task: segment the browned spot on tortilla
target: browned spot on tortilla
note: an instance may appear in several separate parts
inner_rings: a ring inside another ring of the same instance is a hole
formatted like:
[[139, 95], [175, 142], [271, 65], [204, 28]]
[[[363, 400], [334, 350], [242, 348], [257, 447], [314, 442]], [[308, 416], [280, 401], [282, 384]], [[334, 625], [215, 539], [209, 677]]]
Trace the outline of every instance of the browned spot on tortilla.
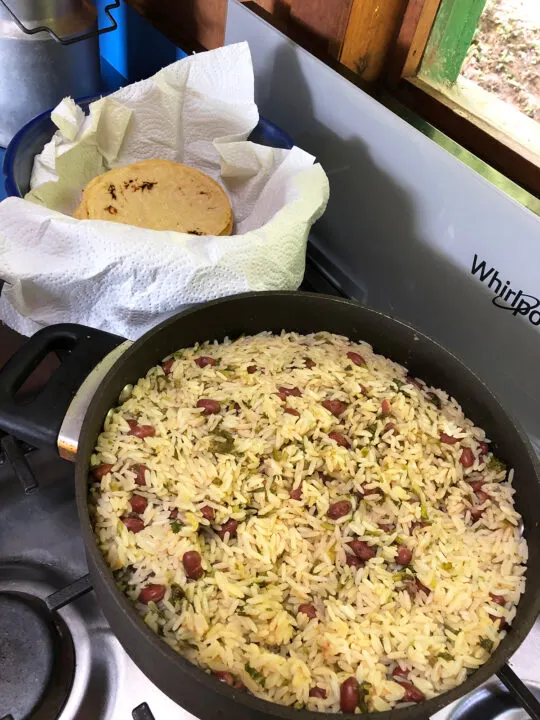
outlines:
[[157, 182], [155, 182], [143, 181], [141, 184], [140, 189], [144, 191], [145, 190], [151, 190], [156, 184], [157, 186]]
[[116, 189], [114, 184], [110, 184], [108, 188], [108, 191], [114, 201], [115, 200], [117, 199], [116, 193]]
[[118, 211], [114, 206], [110, 205], [105, 208], [105, 209], [108, 213], [112, 215], [116, 215], [118, 212]]
[[192, 234], [194, 235], [201, 236], [203, 233], [197, 230], [191, 230], [187, 231], [188, 234]]

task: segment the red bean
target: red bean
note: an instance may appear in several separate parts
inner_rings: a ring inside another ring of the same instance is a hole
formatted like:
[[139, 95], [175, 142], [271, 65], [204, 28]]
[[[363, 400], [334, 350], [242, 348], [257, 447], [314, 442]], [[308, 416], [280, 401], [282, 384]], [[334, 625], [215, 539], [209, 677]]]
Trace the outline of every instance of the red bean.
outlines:
[[173, 508], [173, 509], [170, 513], [169, 518], [173, 520], [177, 519], [178, 515], [178, 510], [177, 508]]
[[382, 402], [381, 407], [381, 411], [383, 415], [390, 415], [391, 413], [391, 408], [390, 404], [388, 400], [384, 399]]
[[131, 517], [121, 517], [122, 521], [129, 531], [135, 534], [143, 530], [145, 526], [143, 520], [139, 517]]
[[304, 358], [305, 365], [308, 369], [312, 369], [316, 364], [311, 358], [307, 357]]
[[379, 487], [374, 487], [376, 488], [365, 489], [364, 492], [365, 497], [373, 496], [384, 497], [384, 491]]
[[401, 702], [410, 702], [417, 703], [425, 701], [425, 695], [409, 681], [401, 680], [397, 682], [399, 682], [405, 690], [405, 694], [401, 700]]
[[350, 443], [348, 439], [342, 434], [335, 431], [333, 431], [328, 434], [328, 437], [336, 442], [340, 447], [350, 448]]
[[236, 537], [238, 525], [238, 521], [230, 518], [227, 522], [223, 523], [219, 529], [216, 529], [216, 532], [221, 539], [224, 540], [227, 533], [229, 534], [229, 538], [231, 539]]
[[408, 383], [413, 385], [420, 389], [422, 389], [422, 385], [420, 381], [417, 380], [411, 376], [407, 376], [406, 379], [406, 380]]
[[353, 540], [347, 543], [357, 557], [364, 561], [370, 560], [376, 556], [376, 550], [372, 546], [368, 545], [365, 541], [357, 540]]
[[209, 521], [213, 521], [215, 514], [215, 510], [211, 507], [207, 505], [206, 505], [201, 508], [201, 513], [204, 518]]
[[404, 566], [408, 566], [412, 559], [412, 551], [404, 545], [400, 545], [397, 554], [395, 562], [399, 565]]
[[391, 534], [394, 530], [394, 525], [381, 523], [378, 523], [378, 527], [386, 533]]
[[283, 386], [279, 386], [278, 389], [279, 394], [283, 394], [287, 397], [288, 396], [301, 397], [302, 393], [299, 388], [295, 387], [291, 388], [288, 388]]
[[298, 609], [298, 613], [306, 614], [308, 618], [313, 619], [317, 617], [316, 608], [311, 604], [308, 603], [299, 605]]
[[135, 483], [140, 486], [146, 486], [146, 480], [145, 475], [148, 470], [147, 466], [143, 464], [137, 464], [130, 466], [130, 471], [134, 472], [136, 476], [135, 479]]
[[356, 365], [359, 366], [364, 366], [367, 364], [366, 363], [363, 357], [359, 354], [351, 351], [347, 353], [347, 358]]
[[247, 367], [247, 370], [248, 374], [254, 374], [257, 370], [257, 366], [255, 365], [251, 365]]
[[357, 568], [364, 567], [365, 563], [364, 561], [359, 558], [355, 555], [351, 554], [347, 554], [346, 557], [346, 564], [351, 567], [355, 567]]
[[131, 497], [129, 501], [133, 512], [140, 514], [144, 512], [148, 504], [148, 500], [143, 496], [134, 493]]
[[207, 366], [214, 366], [217, 364], [217, 360], [211, 357], [207, 356], [201, 356], [197, 358], [193, 361], [201, 368], [203, 368]]
[[469, 483], [472, 490], [476, 493], [482, 491], [483, 486], [486, 482], [482, 480], [476, 480]]
[[187, 551], [183, 556], [182, 560], [185, 572], [190, 579], [197, 580], [203, 576], [204, 572], [201, 563], [202, 559], [200, 553], [196, 551]]
[[475, 494], [480, 504], [484, 504], [491, 496], [487, 493], [484, 491], [479, 491]]
[[359, 703], [359, 690], [357, 681], [354, 677], [350, 677], [341, 684], [340, 691], [340, 710], [345, 713], [354, 713]]
[[336, 520], [347, 515], [347, 514], [351, 512], [352, 506], [351, 502], [347, 500], [342, 500], [344, 501], [339, 501], [330, 505], [326, 515], [331, 519]]
[[309, 693], [309, 697], [314, 697], [324, 699], [328, 698], [327, 697], [327, 693], [325, 689], [317, 686], [315, 686], [310, 689]]
[[91, 469], [92, 474], [96, 480], [101, 481], [105, 475], [109, 474], [113, 468], [113, 464], [101, 464], [96, 466]]
[[226, 671], [213, 671], [212, 673], [214, 677], [232, 687], [234, 686], [235, 680], [234, 676], [230, 672]]
[[321, 403], [323, 407], [331, 413], [336, 417], [339, 417], [348, 407], [347, 403], [343, 402], [339, 400], [326, 400]]
[[392, 435], [396, 435], [397, 433], [395, 424], [391, 423], [387, 423], [384, 428], [383, 433], [384, 434], [391, 432]]
[[406, 584], [406, 589], [409, 594], [414, 597], [421, 592], [428, 596], [431, 594], [431, 590], [428, 588], [416, 578], [415, 580], [411, 581]]
[[302, 499], [302, 485], [300, 484], [297, 488], [293, 489], [290, 493], [290, 498], [299, 501]]
[[153, 437], [156, 432], [154, 427], [149, 425], [139, 425], [136, 420], [130, 418], [127, 422], [130, 428], [128, 435], [132, 435], [142, 439], [148, 437]]
[[392, 670], [392, 675], [394, 678], [396, 677], [400, 678], [407, 679], [409, 675], [409, 670], [405, 669], [398, 665]]
[[284, 407], [284, 412], [288, 414], [296, 417], [300, 417], [300, 413], [296, 410], [292, 408], [288, 407], [286, 407], [285, 409]]
[[477, 521], [484, 513], [486, 508], [482, 508], [477, 506], [470, 508], [471, 519], [472, 517], [473, 521]]
[[367, 387], [361, 384], [360, 386], [361, 392], [363, 395], [369, 397], [369, 391]]
[[458, 442], [458, 438], [453, 437], [441, 431], [440, 436], [440, 442], [452, 445], [457, 443]]
[[139, 602], [146, 604], [150, 602], [158, 602], [163, 599], [166, 589], [165, 585], [157, 584], [149, 584], [140, 591], [138, 598]]
[[508, 624], [505, 618], [503, 617], [497, 616], [490, 614], [489, 613], [489, 618], [495, 623], [499, 623], [499, 630], [503, 630], [507, 628]]
[[487, 443], [483, 441], [479, 442], [479, 453], [482, 457], [488, 453], [489, 449], [488, 443]]
[[216, 513], [215, 512], [214, 508], [210, 507], [210, 505], [203, 505], [201, 509], [201, 514], [205, 520], [209, 520], [211, 521], [213, 520]]
[[287, 397], [286, 393], [280, 392], [273, 393], [278, 396], [283, 402], [286, 401]]
[[166, 375], [170, 374], [172, 370], [172, 367], [175, 361], [174, 358], [170, 358], [162, 363], [161, 367]]
[[221, 409], [221, 405], [218, 401], [210, 399], [200, 399], [195, 406], [204, 410], [202, 414], [206, 416], [219, 413]]
[[491, 593], [489, 593], [489, 595], [492, 601], [497, 604], [501, 606], [504, 606], [506, 601], [504, 596]]
[[474, 463], [475, 458], [473, 453], [471, 449], [465, 446], [462, 451], [460, 458], [460, 462], [463, 467], [467, 468], [471, 467]]

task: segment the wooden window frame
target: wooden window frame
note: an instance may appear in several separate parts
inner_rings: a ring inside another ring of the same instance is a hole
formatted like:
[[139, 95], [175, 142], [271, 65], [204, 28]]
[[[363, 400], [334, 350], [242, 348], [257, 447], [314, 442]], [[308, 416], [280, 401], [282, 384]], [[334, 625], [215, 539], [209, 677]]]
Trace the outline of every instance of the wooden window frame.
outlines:
[[533, 195], [540, 199], [540, 170], [537, 156], [510, 134], [492, 124], [480, 114], [466, 108], [443, 85], [456, 81], [486, 0], [409, 0], [393, 48], [388, 57], [383, 81], [391, 94], [421, 117]]

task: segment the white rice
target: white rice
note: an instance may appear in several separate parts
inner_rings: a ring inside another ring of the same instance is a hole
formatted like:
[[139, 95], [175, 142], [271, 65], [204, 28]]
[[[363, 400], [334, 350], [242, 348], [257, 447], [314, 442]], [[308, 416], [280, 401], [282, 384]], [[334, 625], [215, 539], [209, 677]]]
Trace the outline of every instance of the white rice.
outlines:
[[[489, 453], [480, 454], [484, 432], [465, 417], [458, 403], [444, 392], [409, 381], [405, 368], [373, 352], [369, 345], [326, 333], [261, 335], [205, 345], [176, 352], [171, 374], [156, 366], [121, 398], [121, 405], [110, 412], [92, 458], [92, 466], [113, 465], [100, 481], [91, 478], [90, 510], [100, 548], [122, 588], [149, 625], [173, 648], [206, 670], [228, 672], [255, 695], [280, 704], [329, 712], [340, 710], [340, 685], [352, 676], [360, 683], [359, 710], [385, 711], [403, 702], [406, 687], [391, 675], [398, 664], [427, 699], [455, 687], [486, 661], [505, 635], [499, 617], [511, 624], [525, 581], [527, 549], [513, 501], [512, 474]], [[356, 538], [372, 546], [377, 555], [358, 568], [347, 565], [348, 543]], [[141, 532], [130, 532], [121, 518], [133, 516], [129, 500], [134, 492], [147, 500]], [[182, 560], [185, 552], [199, 551], [204, 575], [198, 580], [187, 579]], [[139, 592], [148, 585], [165, 585], [165, 595], [159, 602], [139, 603]], [[142, 439], [129, 434], [128, 418], [155, 428], [155, 436]], [[238, 521], [237, 537], [222, 539], [212, 530], [231, 518]], [[348, 500], [352, 511], [335, 521], [326, 516], [331, 503]], [[327, 399], [344, 401], [348, 408], [337, 418], [321, 405]], [[205, 415], [196, 405], [201, 398], [219, 401], [220, 413]], [[399, 544], [413, 551], [409, 567], [394, 564]], [[146, 486], [136, 485], [133, 464], [146, 465]], [[474, 464], [468, 468], [459, 463], [464, 448], [472, 449]], [[278, 397], [278, 386], [300, 389], [301, 396]], [[488, 498], [478, 497], [469, 483], [481, 479]], [[340, 447], [328, 434], [341, 432], [351, 447]], [[218, 364], [200, 368], [195, 359], [210, 355]], [[313, 605], [316, 619], [297, 611], [300, 604]], [[346, 355], [359, 352], [367, 364], [355, 365]], [[326, 699], [308, 696], [315, 685], [326, 692]], [[211, 522], [200, 514], [203, 506], [215, 510]], [[453, 445], [440, 441], [441, 432], [459, 440]], [[389, 401], [391, 415], [381, 416], [382, 400]], [[416, 579], [432, 592], [414, 593]], [[301, 500], [290, 499], [290, 492], [301, 487]], [[504, 604], [495, 603], [489, 594], [504, 597]], [[285, 407], [298, 411], [299, 417], [284, 412]], [[220, 441], [231, 450], [219, 453]]]

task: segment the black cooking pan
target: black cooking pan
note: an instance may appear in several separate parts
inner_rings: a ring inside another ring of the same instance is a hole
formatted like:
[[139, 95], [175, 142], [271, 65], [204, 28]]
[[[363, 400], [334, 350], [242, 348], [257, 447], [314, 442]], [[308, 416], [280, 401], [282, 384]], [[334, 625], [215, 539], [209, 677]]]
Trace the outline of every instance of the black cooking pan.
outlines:
[[[147, 627], [117, 586], [96, 545], [87, 510], [87, 487], [90, 456], [108, 410], [115, 405], [123, 386], [133, 383], [168, 354], [199, 341], [257, 333], [261, 330], [311, 332], [324, 330], [369, 342], [378, 352], [406, 366], [412, 374], [456, 397], [475, 424], [484, 428], [498, 457], [515, 469], [516, 505], [524, 520], [524, 531], [530, 550], [526, 590], [521, 599], [512, 628], [488, 662], [455, 689], [427, 702], [386, 713], [372, 713], [377, 720], [417, 720], [429, 717], [449, 703], [466, 694], [497, 672], [506, 684], [516, 679], [504, 664], [528, 634], [540, 610], [540, 485], [538, 464], [524, 433], [478, 377], [440, 345], [407, 325], [351, 302], [316, 294], [283, 292], [242, 295], [206, 304], [169, 319], [127, 348], [121, 345], [116, 351], [117, 359], [101, 381], [102, 367], [90, 375], [80, 394], [75, 395], [84, 378], [103, 357], [124, 340], [75, 325], [53, 326], [37, 333], [0, 371], [0, 427], [37, 446], [56, 445], [60, 433], [62, 455], [76, 450], [75, 482], [78, 509], [92, 583], [103, 611], [118, 639], [141, 670], [168, 696], [202, 720], [232, 719], [239, 720], [289, 718], [293, 720], [317, 720], [322, 715], [269, 703], [229, 687], [184, 660]], [[49, 350], [60, 352], [63, 362], [40, 395], [27, 405], [17, 404], [15, 395], [24, 380]], [[534, 699], [523, 690], [523, 696], [532, 711]], [[76, 449], [78, 426], [79, 416], [84, 416]], [[85, 410], [85, 395], [89, 392], [94, 394]]]

